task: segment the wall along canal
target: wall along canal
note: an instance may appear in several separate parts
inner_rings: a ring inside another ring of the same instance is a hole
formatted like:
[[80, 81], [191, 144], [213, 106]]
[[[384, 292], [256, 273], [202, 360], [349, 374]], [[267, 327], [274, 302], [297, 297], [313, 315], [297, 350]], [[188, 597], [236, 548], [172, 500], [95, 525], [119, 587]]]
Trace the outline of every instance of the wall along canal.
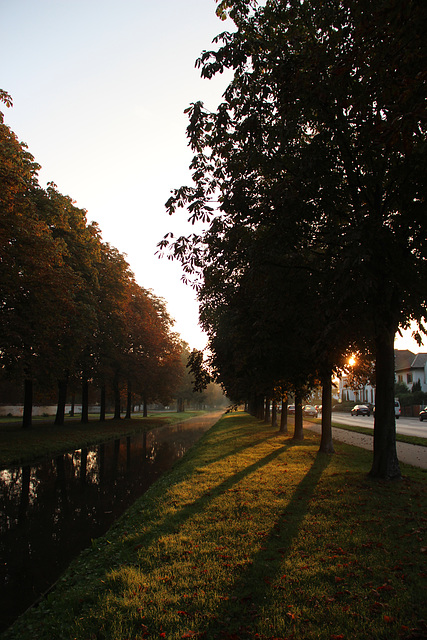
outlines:
[[192, 446], [219, 418], [221, 413], [211, 413], [173, 425], [161, 427], [134, 436], [106, 442], [98, 446], [74, 451], [37, 464], [0, 470], [0, 633], [50, 588], [80, 551], [90, 545], [92, 540], [104, 534], [116, 519]]

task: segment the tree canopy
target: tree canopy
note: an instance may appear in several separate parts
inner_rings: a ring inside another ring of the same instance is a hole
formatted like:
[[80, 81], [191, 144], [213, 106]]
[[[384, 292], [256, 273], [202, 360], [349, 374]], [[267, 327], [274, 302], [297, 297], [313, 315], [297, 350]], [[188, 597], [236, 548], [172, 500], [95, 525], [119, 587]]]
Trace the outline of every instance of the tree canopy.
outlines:
[[[336, 368], [349, 344], [369, 348], [376, 356], [377, 403], [372, 476], [395, 477], [400, 475], [395, 446], [393, 339], [398, 328], [416, 319], [422, 331], [426, 307], [427, 250], [425, 229], [426, 71], [427, 7], [421, 0], [411, 0], [404, 4], [395, 0], [332, 0], [325, 2], [225, 0], [218, 5], [218, 14], [228, 11], [236, 25], [236, 32], [218, 35], [216, 51], [204, 51], [197, 63], [206, 79], [229, 68], [235, 73], [216, 112], [210, 112], [199, 102], [189, 106], [188, 140], [194, 154], [191, 166], [194, 185], [176, 189], [166, 205], [170, 213], [181, 207], [187, 208], [191, 220], [207, 223], [206, 232], [176, 239], [167, 236], [160, 247], [168, 245], [188, 274], [199, 276], [201, 312], [213, 341], [217, 338], [224, 313], [219, 307], [233, 305], [233, 297], [257, 262], [267, 274], [261, 309], [274, 308], [274, 300], [289, 290], [294, 310], [281, 307], [279, 319], [263, 318], [262, 327], [282, 326], [275, 344], [299, 345], [298, 362], [291, 363], [295, 375], [305, 369], [305, 355], [312, 361], [312, 371]], [[296, 302], [301, 281], [295, 271], [308, 274], [305, 286], [314, 306], [305, 310]], [[276, 268], [279, 286], [272, 286], [271, 275]], [[304, 335], [309, 351], [296, 339]]]
[[[108, 386], [115, 395], [119, 418], [121, 403], [126, 392], [147, 402], [158, 401], [169, 402], [178, 388], [184, 372], [181, 361], [182, 344], [172, 329], [173, 321], [168, 314], [163, 300], [138, 284], [123, 254], [101, 239], [101, 233], [96, 223], [88, 223], [86, 211], [77, 207], [71, 198], [60, 193], [53, 182], [43, 189], [38, 182], [39, 166], [23, 144], [4, 122], [0, 113], [0, 377], [25, 384], [26, 396], [23, 425], [30, 426], [33, 383], [45, 389], [58, 386], [58, 408], [56, 424], [63, 424], [67, 385], [82, 385], [82, 402], [87, 413], [87, 390], [89, 382], [104, 389]], [[6, 92], [0, 91], [0, 100], [10, 107], [13, 101]], [[88, 418], [82, 410], [82, 422]]]

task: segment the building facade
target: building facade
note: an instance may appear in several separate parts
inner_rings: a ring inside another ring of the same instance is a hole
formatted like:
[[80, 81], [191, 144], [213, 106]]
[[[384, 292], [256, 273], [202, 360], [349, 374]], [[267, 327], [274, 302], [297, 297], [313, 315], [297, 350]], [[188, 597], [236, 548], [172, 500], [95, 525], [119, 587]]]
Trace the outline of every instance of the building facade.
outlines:
[[[410, 392], [415, 383], [419, 382], [422, 391], [427, 392], [427, 353], [421, 353], [415, 354], [408, 350], [395, 350], [395, 381], [403, 383], [407, 386]], [[342, 376], [339, 381], [339, 399], [343, 402], [347, 401], [362, 404], [368, 404], [375, 405], [375, 388], [370, 385], [366, 385], [356, 390], [349, 387], [347, 376]]]

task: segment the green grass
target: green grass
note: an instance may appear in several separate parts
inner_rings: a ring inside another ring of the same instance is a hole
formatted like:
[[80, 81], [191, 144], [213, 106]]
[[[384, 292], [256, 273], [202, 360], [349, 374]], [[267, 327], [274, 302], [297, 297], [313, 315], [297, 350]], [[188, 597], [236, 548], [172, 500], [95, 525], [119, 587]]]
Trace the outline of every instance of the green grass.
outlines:
[[19, 619], [3, 636], [9, 640], [123, 640], [199, 638], [204, 639], [402, 640], [425, 637], [427, 633], [425, 543], [427, 492], [424, 471], [402, 465], [404, 480], [391, 483], [370, 481], [367, 476], [371, 461], [370, 452], [337, 442], [335, 455], [318, 454], [319, 437], [306, 430], [304, 442], [296, 442], [243, 413], [226, 415], [101, 538], [72, 563], [51, 594], [38, 606]]
[[34, 419], [31, 429], [21, 429], [22, 419], [18, 422], [7, 419], [0, 420], [0, 469], [20, 464], [30, 463], [42, 458], [50, 457], [79, 448], [96, 444], [111, 439], [125, 436], [166, 424], [175, 423], [205, 413], [204, 411], [178, 412], [160, 412], [152, 413], [146, 418], [136, 416], [128, 420], [123, 419], [117, 420], [108, 419], [104, 422], [99, 422], [99, 416], [90, 416], [90, 422], [86, 425], [81, 424], [79, 418], [67, 419], [63, 426], [55, 426], [52, 418], [48, 419], [44, 418]]

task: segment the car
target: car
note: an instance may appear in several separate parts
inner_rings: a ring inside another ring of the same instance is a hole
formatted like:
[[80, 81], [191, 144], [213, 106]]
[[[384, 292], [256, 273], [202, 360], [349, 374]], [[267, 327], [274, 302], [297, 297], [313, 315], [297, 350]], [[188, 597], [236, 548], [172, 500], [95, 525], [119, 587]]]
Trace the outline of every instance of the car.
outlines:
[[400, 403], [398, 399], [396, 398], [394, 403], [395, 411], [395, 417], [397, 420], [400, 416], [401, 412]]
[[295, 414], [295, 406], [296, 405], [292, 404], [288, 406], [288, 413], [291, 414]]
[[310, 405], [305, 405], [303, 408], [303, 415], [313, 417], [317, 417], [317, 412], [316, 408]]
[[370, 408], [366, 405], [355, 405], [351, 411], [351, 415], [355, 415], [357, 416], [361, 415], [365, 416], [370, 416], [371, 412]]
[[423, 409], [419, 412], [419, 419], [420, 421], [427, 420], [427, 407]]

